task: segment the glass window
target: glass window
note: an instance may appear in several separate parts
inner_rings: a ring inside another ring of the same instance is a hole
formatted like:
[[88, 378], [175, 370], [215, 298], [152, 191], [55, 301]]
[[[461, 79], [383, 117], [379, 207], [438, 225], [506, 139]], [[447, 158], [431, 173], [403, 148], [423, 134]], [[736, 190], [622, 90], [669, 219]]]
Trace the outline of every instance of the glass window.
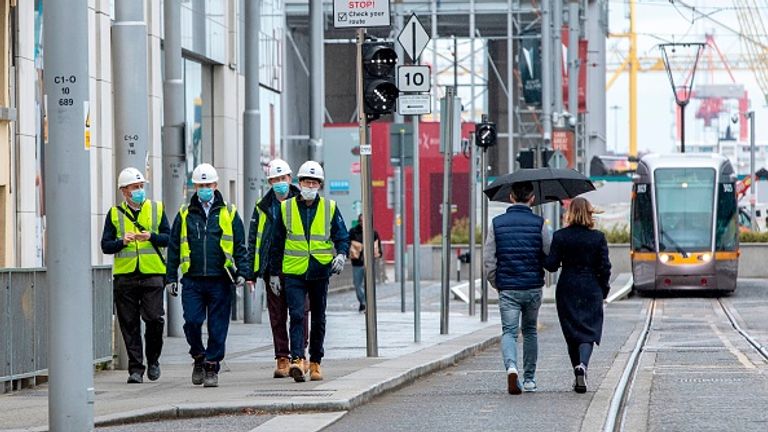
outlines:
[[194, 167], [203, 162], [213, 163], [212, 156], [212, 125], [211, 118], [212, 96], [210, 67], [185, 58], [183, 62], [184, 79], [185, 129], [185, 141], [188, 181], [189, 189], [193, 188], [191, 181], [191, 174]]
[[694, 251], [710, 250], [712, 241], [712, 229], [715, 188], [715, 170], [710, 168], [664, 168], [655, 170], [654, 175], [655, 179], [657, 212], [659, 235], [659, 251], [669, 251], [683, 253]]
[[721, 251], [729, 251], [738, 249], [738, 210], [735, 188], [733, 183], [723, 183], [719, 185], [716, 227], [716, 250]]
[[633, 193], [631, 229], [632, 236], [631, 241], [632, 250], [637, 251], [648, 251], [655, 252], [655, 246], [651, 189], [649, 184], [635, 184], [633, 187]]

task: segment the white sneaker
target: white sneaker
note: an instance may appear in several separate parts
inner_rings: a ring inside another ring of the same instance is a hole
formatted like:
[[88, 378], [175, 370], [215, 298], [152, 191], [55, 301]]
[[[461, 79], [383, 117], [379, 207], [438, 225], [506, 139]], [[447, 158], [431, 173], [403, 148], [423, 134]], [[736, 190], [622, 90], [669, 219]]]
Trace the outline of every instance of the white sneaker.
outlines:
[[523, 385], [523, 391], [526, 392], [536, 392], [537, 388], [537, 386], [535, 380], [529, 379], [527, 381], [526, 379]]
[[518, 395], [522, 393], [519, 382], [518, 377], [518, 372], [514, 366], [507, 369], [507, 378], [508, 390], [509, 394]]

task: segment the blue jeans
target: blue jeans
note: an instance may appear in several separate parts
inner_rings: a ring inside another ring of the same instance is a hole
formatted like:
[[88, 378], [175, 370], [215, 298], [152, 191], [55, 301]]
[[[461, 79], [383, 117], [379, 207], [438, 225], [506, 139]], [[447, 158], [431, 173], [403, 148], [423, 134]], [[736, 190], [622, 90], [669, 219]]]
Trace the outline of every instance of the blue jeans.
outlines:
[[536, 364], [538, 355], [537, 336], [537, 320], [539, 309], [541, 305], [542, 289], [534, 289], [530, 290], [499, 290], [499, 303], [502, 325], [501, 347], [505, 370], [513, 366], [517, 368], [517, 338], [518, 328], [522, 329], [523, 338], [524, 380], [535, 379]]
[[[190, 353], [193, 358], [204, 356], [206, 361], [218, 364], [224, 357], [226, 339], [230, 320], [232, 285], [229, 280], [220, 278], [192, 278], [186, 277], [181, 280], [182, 288], [182, 304], [185, 323], [183, 327], [187, 341], [190, 347]], [[206, 318], [208, 335], [207, 348], [202, 344], [202, 326]]]
[[285, 277], [285, 289], [290, 319], [290, 349], [292, 358], [305, 358], [304, 348], [305, 334], [304, 326], [306, 297], [309, 297], [311, 317], [309, 344], [309, 354], [311, 362], [320, 363], [324, 354], [324, 341], [326, 329], [326, 310], [329, 279], [311, 280]]
[[353, 283], [355, 287], [357, 297], [359, 304], [364, 306], [366, 305], [365, 284], [365, 266], [352, 266], [353, 274]]

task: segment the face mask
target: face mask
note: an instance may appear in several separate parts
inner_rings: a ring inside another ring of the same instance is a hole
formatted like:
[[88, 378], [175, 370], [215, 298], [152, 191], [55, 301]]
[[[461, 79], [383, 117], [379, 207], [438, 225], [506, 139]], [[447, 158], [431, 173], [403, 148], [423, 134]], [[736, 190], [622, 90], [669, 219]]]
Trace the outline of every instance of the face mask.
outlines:
[[272, 185], [272, 187], [275, 193], [280, 196], [284, 196], [288, 194], [289, 190], [289, 184], [286, 182], [277, 182]]
[[318, 192], [318, 188], [314, 188], [302, 187], [301, 190], [301, 195], [304, 200], [310, 201], [314, 200], [317, 196]]
[[201, 202], [208, 202], [212, 200], [214, 196], [214, 192], [213, 189], [209, 188], [200, 188], [197, 192], [198, 198], [199, 198]]
[[146, 197], [146, 193], [144, 189], [138, 189], [131, 191], [131, 199], [134, 203], [138, 204], [142, 204], [145, 201]]

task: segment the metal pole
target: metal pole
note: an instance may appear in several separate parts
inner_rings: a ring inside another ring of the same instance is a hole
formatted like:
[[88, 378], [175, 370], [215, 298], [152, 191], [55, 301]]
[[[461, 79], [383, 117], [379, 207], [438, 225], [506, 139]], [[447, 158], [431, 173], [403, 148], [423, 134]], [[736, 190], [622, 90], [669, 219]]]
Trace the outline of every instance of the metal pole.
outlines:
[[[262, 172], [261, 161], [261, 146], [260, 87], [259, 68], [260, 58], [259, 45], [261, 0], [244, 1], [244, 37], [245, 51], [244, 55], [245, 77], [245, 106], [243, 114], [243, 167], [245, 180], [243, 196], [244, 200], [243, 208], [255, 210], [255, 205], [261, 197]], [[244, 324], [262, 323], [261, 291], [257, 287], [262, 287], [262, 284], [244, 284], [243, 289], [243, 314]]]
[[552, 109], [553, 87], [553, 63], [552, 36], [550, 4], [550, 0], [546, 0], [541, 2], [542, 32], [542, 93], [542, 114], [541, 119], [543, 130], [543, 146], [537, 146], [534, 158], [534, 167], [540, 167], [543, 165], [541, 161], [541, 152], [542, 148], [546, 148], [551, 139], [552, 129]]
[[[115, 20], [112, 26], [112, 38], [114, 86], [114, 133], [115, 163], [117, 172], [127, 167], [134, 167], [145, 173], [147, 165], [149, 128], [148, 109], [147, 31], [144, 19], [144, 2], [132, 0], [116, 0], [115, 5]], [[122, 195], [118, 192], [117, 199], [122, 202]]]
[[684, 115], [686, 104], [684, 104], [686, 103], [680, 104], [680, 109], [681, 115], [680, 113], [681, 127], [681, 153], [685, 153], [685, 115]]
[[[394, 202], [395, 208], [393, 224], [393, 229], [395, 244], [395, 280], [399, 282], [403, 282], [404, 276], [401, 264], [405, 262], [405, 257], [400, 247], [400, 243], [406, 241], [400, 229], [403, 223], [402, 215], [404, 214], [403, 202], [398, 197], [404, 194], [405, 186], [403, 181], [394, 183]], [[404, 25], [404, 18], [400, 10], [400, 3], [394, 5], [395, 11], [395, 16], [393, 34], [398, 35]], [[398, 157], [400, 157], [400, 163], [394, 166], [394, 174], [395, 178], [400, 179], [404, 165], [402, 162], [402, 150]], [[401, 44], [395, 42], [395, 51], [398, 59], [404, 59], [404, 51]], [[404, 122], [403, 116], [396, 112], [392, 114], [394, 123], [401, 124]], [[401, 308], [404, 313], [404, 293], [401, 297]], [[402, 147], [403, 142], [401, 137], [399, 142]]]
[[470, 60], [470, 106], [471, 113], [469, 120], [473, 122], [475, 121], [476, 109], [476, 104], [475, 97], [476, 99], [475, 60], [476, 54], [475, 47], [476, 19], [475, 0], [470, 0], [470, 17], [469, 26], [470, 48], [471, 55]]
[[563, 9], [562, 0], [552, 0], [553, 4], [552, 29], [553, 51], [553, 61], [552, 63], [554, 67], [553, 74], [554, 111], [558, 116], [562, 116], [563, 110], [562, 73], [562, 39]]
[[[515, 167], [514, 161], [517, 153], [515, 148], [514, 137], [514, 103], [515, 87], [513, 84], [515, 64], [514, 49], [514, 41], [513, 36], [514, 32], [513, 23], [513, 11], [514, 9], [513, 0], [508, 0], [507, 25], [507, 46], [506, 48], [507, 56], [507, 132], [508, 136], [507, 141], [508, 149], [507, 168], [510, 173], [514, 171]], [[483, 183], [483, 188], [486, 186]]]
[[475, 275], [476, 255], [475, 251], [476, 237], [475, 228], [477, 225], [477, 184], [476, 180], [477, 168], [477, 149], [475, 145], [475, 140], [476, 136], [473, 132], [470, 137], [470, 146], [469, 144], [470, 160], [469, 185], [470, 189], [469, 221], [469, 263], [468, 278], [469, 282], [468, 289], [469, 311], [468, 312], [470, 316], [475, 315]]
[[377, 327], [374, 265], [373, 230], [371, 164], [371, 146], [368, 142], [367, 131], [367, 121], [364, 108], [363, 91], [362, 48], [365, 38], [365, 29], [359, 28], [357, 32], [357, 96], [361, 173], [362, 208], [363, 222], [363, 255], [369, 259], [364, 260], [366, 295], [366, 343], [368, 357], [378, 357]]
[[451, 245], [451, 188], [452, 174], [451, 170], [455, 129], [460, 126], [455, 124], [456, 87], [450, 85], [446, 90], [446, 95], [443, 101], [441, 114], [442, 144], [444, 168], [443, 179], [442, 222], [442, 259], [440, 325], [440, 334], [448, 334], [449, 320], [450, 277]]
[[755, 112], [750, 110], [747, 114], [750, 121], [750, 175], [752, 179], [752, 183], [750, 189], [750, 209], [751, 225], [752, 229], [756, 231], [758, 230], [758, 226], [756, 218], [756, 193], [757, 181], [755, 169]]
[[[73, 0], [66, 2], [47, 2], [44, 9], [45, 28], [44, 39], [45, 92], [48, 100], [48, 122], [49, 140], [47, 150], [45, 201], [49, 216], [47, 220], [47, 271], [52, 277], [48, 300], [49, 307], [48, 348], [49, 367], [48, 416], [50, 431], [92, 431], [94, 426], [93, 354], [91, 249], [90, 138], [86, 125], [89, 109], [88, 2], [84, 0]], [[77, 191], [77, 205], [73, 205], [72, 191]]]
[[[163, 142], [163, 200], [170, 218], [185, 200], [185, 192], [187, 173], [185, 162], [184, 115], [184, 84], [182, 76], [181, 35], [181, 21], [180, 0], [164, 0], [164, 62], [165, 74], [163, 88], [164, 111]], [[183, 326], [183, 311], [180, 298], [167, 295], [168, 337], [184, 337]]]
[[406, 310], [405, 294], [406, 290], [406, 247], [407, 239], [405, 227], [406, 212], [405, 199], [406, 192], [405, 171], [405, 130], [401, 128], [399, 133], [400, 153], [399, 157], [400, 163], [399, 177], [400, 193], [396, 198], [399, 203], [398, 228], [400, 242], [398, 246], [400, 256], [400, 260], [398, 264], [400, 271], [401, 310], [403, 314]]
[[578, 55], [579, 49], [579, 5], [578, 0], [571, 0], [569, 4], [569, 17], [568, 21], [569, 25], [568, 60], [569, 73], [568, 76], [568, 110], [571, 115], [569, 121], [575, 132], [578, 131], [578, 112], [579, 114], [578, 101], [579, 97], [578, 92], [578, 87], [580, 60]]
[[324, 120], [325, 96], [324, 51], [324, 20], [323, 1], [310, 1], [310, 63], [311, 69], [310, 80], [310, 103], [311, 107], [310, 124], [310, 146], [309, 153], [310, 159], [321, 162], [323, 158], [323, 146], [322, 137]]
[[[418, 344], [421, 340], [421, 312], [420, 271], [420, 204], [420, 140], [420, 115], [412, 116], [413, 134], [413, 219], [412, 225], [413, 227], [413, 244], [412, 248], [413, 262], [413, 273], [412, 277], [413, 291], [414, 335], [414, 342]], [[414, 64], [419, 64], [421, 61], [417, 58]]]
[[[484, 270], [481, 273], [481, 322], [488, 322], [488, 283], [487, 276]], [[481, 195], [482, 204], [481, 209], [481, 236], [484, 244], [488, 234], [488, 199], [483, 195]], [[487, 185], [487, 151], [484, 147], [481, 152], [480, 173], [481, 171], [481, 189], [484, 190]], [[482, 267], [484, 261], [485, 250], [482, 246], [480, 256], [480, 262]]]

